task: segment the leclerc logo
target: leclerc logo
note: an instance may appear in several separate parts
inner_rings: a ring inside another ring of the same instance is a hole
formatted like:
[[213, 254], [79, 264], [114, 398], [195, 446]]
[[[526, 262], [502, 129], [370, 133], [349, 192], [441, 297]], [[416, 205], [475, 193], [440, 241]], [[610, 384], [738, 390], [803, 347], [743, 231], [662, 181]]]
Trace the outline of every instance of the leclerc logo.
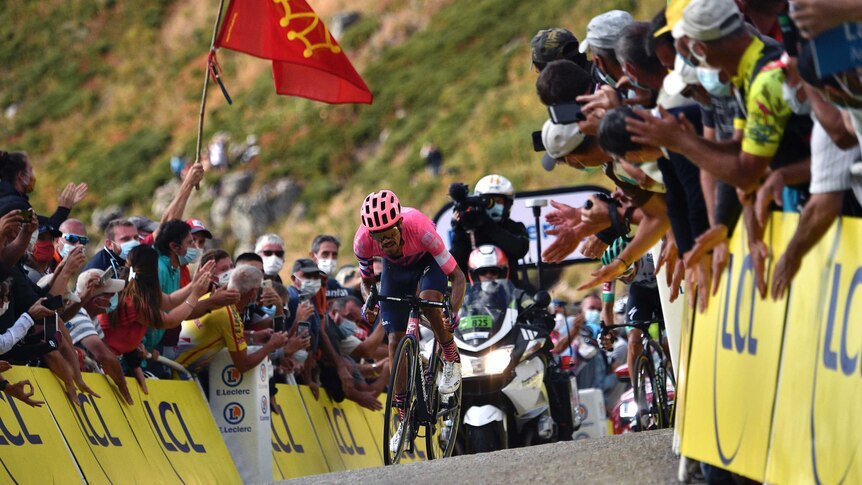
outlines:
[[222, 374], [222, 379], [225, 385], [229, 387], [235, 387], [241, 384], [243, 377], [237, 368], [233, 365], [229, 365], [223, 369]]
[[578, 411], [581, 416], [582, 423], [586, 421], [588, 417], [588, 410], [586, 406], [582, 404], [579, 404]]
[[239, 403], [233, 402], [227, 405], [224, 409], [223, 414], [225, 420], [231, 425], [235, 425], [241, 422], [244, 418], [244, 409]]
[[266, 366], [264, 365], [260, 365], [260, 382], [263, 383], [267, 382], [267, 375]]
[[[862, 267], [843, 268], [841, 264], [835, 263], [826, 322], [819, 333], [811, 396], [811, 407], [808, 426], [811, 434], [810, 451], [815, 483], [838, 483], [853, 482], [851, 470], [859, 463], [860, 436], [855, 432], [843, 432], [843, 419], [836, 419], [841, 413], [859, 403], [859, 386], [855, 381], [861, 373], [859, 363], [862, 353], [859, 349], [859, 314], [862, 284]], [[846, 399], [832, 399], [842, 391]], [[847, 273], [853, 275], [847, 280]]]
[[266, 396], [262, 396], [261, 401], [261, 413], [265, 415], [269, 409], [269, 405], [268, 400]]

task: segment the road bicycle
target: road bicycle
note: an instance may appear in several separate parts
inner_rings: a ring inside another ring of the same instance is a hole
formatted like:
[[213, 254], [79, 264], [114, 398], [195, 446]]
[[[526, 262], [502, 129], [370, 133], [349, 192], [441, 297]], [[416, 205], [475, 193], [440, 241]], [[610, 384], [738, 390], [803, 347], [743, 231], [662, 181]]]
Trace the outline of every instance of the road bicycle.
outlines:
[[[442, 302], [422, 299], [415, 296], [397, 297], [373, 294], [369, 301], [372, 306], [381, 300], [410, 306], [410, 311], [406, 334], [399, 343], [393, 361], [384, 414], [383, 452], [385, 465], [397, 464], [405, 452], [413, 453], [415, 449], [415, 439], [424, 437], [428, 459], [450, 457], [453, 451], [460, 422], [461, 388], [451, 395], [441, 395], [436, 386], [441, 376], [443, 365], [443, 354], [441, 345], [433, 338], [422, 350], [420, 334], [421, 307], [440, 308], [451, 315], [448, 294]], [[402, 430], [396, 453], [390, 449], [390, 439], [397, 434], [399, 426]], [[405, 396], [402, 402], [395, 402], [394, 389], [402, 389]], [[419, 434], [420, 427], [424, 427], [424, 435]]]
[[634, 321], [619, 325], [607, 325], [602, 328], [602, 334], [612, 329], [627, 327], [639, 329], [642, 334], [642, 352], [636, 357], [633, 387], [637, 410], [634, 416], [635, 423], [632, 429], [638, 431], [667, 428], [673, 426], [674, 413], [673, 406], [675, 386], [675, 380], [670, 360], [660, 344], [652, 336], [649, 331], [650, 325], [659, 324], [659, 340], [665, 335], [663, 320], [657, 321]]

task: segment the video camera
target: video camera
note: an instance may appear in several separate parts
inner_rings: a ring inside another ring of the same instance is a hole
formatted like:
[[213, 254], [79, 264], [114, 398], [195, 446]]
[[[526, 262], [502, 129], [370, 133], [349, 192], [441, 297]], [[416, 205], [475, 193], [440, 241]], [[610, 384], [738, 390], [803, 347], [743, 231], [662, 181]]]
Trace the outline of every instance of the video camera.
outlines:
[[449, 195], [454, 203], [453, 211], [459, 214], [460, 224], [467, 230], [473, 230], [490, 220], [484, 210], [491, 207], [495, 204], [493, 200], [489, 195], [469, 195], [469, 187], [465, 184], [456, 182], [449, 185]]
[[494, 203], [491, 197], [484, 195], [469, 195], [469, 188], [467, 184], [456, 182], [449, 185], [449, 195], [454, 203], [454, 210], [464, 212], [471, 208], [484, 209], [492, 207]]

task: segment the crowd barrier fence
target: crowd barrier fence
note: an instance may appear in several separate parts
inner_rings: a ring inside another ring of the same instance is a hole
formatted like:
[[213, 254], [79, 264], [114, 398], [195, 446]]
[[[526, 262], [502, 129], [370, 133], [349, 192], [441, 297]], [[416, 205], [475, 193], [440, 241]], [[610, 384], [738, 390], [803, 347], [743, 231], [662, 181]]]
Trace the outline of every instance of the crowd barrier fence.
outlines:
[[[862, 406], [862, 291], [856, 291], [862, 284], [862, 220], [842, 217], [804, 259], [788, 293], [782, 300], [762, 299], [756, 291], [745, 231], [739, 228], [731, 242], [731, 259], [717, 295], [712, 297], [706, 314], [693, 314], [683, 325], [682, 362], [686, 362], [681, 388], [677, 388], [677, 424], [682, 437], [681, 454], [763, 482], [776, 483], [862, 483], [862, 417], [858, 411]], [[767, 229], [766, 239], [773, 256], [769, 264], [770, 275], [798, 225], [798, 214], [775, 213]]]

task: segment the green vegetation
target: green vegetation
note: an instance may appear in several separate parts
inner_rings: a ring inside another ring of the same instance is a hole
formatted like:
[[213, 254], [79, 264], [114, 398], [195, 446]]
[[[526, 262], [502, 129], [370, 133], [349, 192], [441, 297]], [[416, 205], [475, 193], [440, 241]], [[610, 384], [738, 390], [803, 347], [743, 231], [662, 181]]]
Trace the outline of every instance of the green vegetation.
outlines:
[[[529, 40], [537, 30], [563, 24], [582, 38], [587, 19], [612, 7], [633, 10], [639, 18], [649, 18], [662, 0], [645, 0], [640, 12], [632, 0], [609, 0], [598, 6], [584, 0], [546, 0], [538, 3], [515, 0], [453, 0], [442, 2], [372, 2], [359, 21], [348, 29], [341, 43], [374, 94], [373, 105], [334, 106], [275, 95], [267, 62], [229, 51], [219, 51], [223, 77], [235, 101], [230, 107], [213, 87], [204, 131], [208, 140], [215, 132], [227, 132], [235, 142], [254, 132], [263, 148], [257, 168], [257, 185], [276, 176], [291, 176], [303, 187], [304, 219], [279, 224], [294, 251], [304, 252], [311, 235], [329, 229], [349, 242], [356, 223], [356, 207], [366, 192], [386, 186], [400, 193], [406, 203], [434, 213], [445, 200], [448, 183], [459, 180], [472, 184], [487, 171], [503, 172], [522, 190], [582, 183], [602, 183], [600, 178], [565, 169], [544, 173], [530, 144], [530, 132], [539, 129], [547, 115], [534, 95], [535, 73], [529, 70]], [[117, 2], [113, 0], [46, 0], [39, 2], [11, 0], [0, 11], [4, 32], [0, 48], [0, 114], [12, 105], [18, 109], [13, 119], [0, 118], [0, 148], [28, 150], [41, 176], [36, 205], [47, 208], [59, 187], [71, 180], [88, 182], [92, 188], [84, 209], [115, 203], [146, 213], [153, 190], [170, 177], [167, 162], [173, 152], [193, 157], [201, 78], [216, 2], [185, 0], [149, 0], [145, 2]], [[437, 143], [444, 155], [444, 175], [432, 180], [426, 173], [418, 151], [424, 142]]]

